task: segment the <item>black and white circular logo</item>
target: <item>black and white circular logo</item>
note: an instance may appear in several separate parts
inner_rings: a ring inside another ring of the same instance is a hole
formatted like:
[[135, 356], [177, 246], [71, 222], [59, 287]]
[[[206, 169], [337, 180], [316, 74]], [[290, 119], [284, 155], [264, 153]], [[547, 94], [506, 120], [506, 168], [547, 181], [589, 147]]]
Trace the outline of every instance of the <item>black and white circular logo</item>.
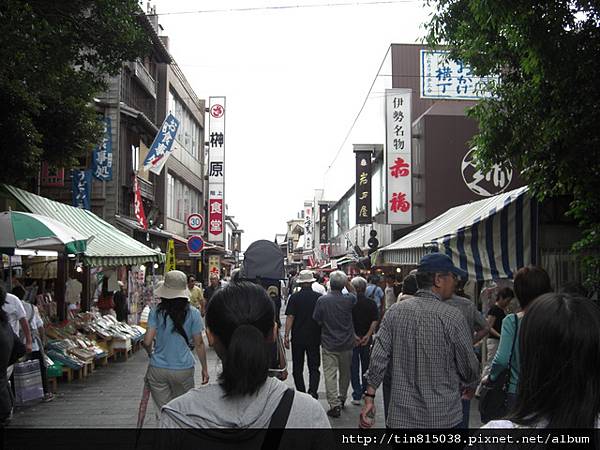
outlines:
[[467, 152], [461, 163], [462, 176], [465, 183], [472, 192], [484, 197], [488, 197], [496, 195], [503, 192], [510, 184], [512, 180], [513, 172], [512, 166], [508, 165], [504, 167], [496, 163], [488, 173], [482, 173], [477, 167], [476, 155], [475, 148]]

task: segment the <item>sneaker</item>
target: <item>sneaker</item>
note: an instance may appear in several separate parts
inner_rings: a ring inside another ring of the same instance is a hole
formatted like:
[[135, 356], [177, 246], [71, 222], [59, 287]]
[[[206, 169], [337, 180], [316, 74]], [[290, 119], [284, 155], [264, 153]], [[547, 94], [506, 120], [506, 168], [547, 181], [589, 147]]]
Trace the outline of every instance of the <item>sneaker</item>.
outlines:
[[357, 400], [353, 399], [351, 402], [353, 405], [358, 406], [362, 405], [362, 404], [361, 400]]
[[333, 418], [339, 418], [341, 414], [341, 410], [340, 406], [338, 406], [331, 408], [328, 412], [327, 410], [327, 415]]
[[51, 394], [50, 392], [45, 394], [42, 400], [44, 402], [49, 402], [53, 400], [54, 400], [54, 396], [52, 392]]

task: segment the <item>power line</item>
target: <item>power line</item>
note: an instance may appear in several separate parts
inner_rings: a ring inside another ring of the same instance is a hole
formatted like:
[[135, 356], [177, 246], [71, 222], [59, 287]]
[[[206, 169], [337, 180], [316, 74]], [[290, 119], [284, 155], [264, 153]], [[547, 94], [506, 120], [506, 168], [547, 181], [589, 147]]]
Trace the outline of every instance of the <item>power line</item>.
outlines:
[[224, 13], [231, 12], [244, 12], [265, 11], [269, 10], [274, 11], [293, 9], [318, 8], [329, 7], [358, 6], [364, 6], [390, 4], [398, 4], [403, 3], [407, 4], [412, 3], [420, 3], [421, 0], [383, 0], [381, 1], [364, 2], [360, 1], [347, 3], [307, 4], [309, 5], [292, 5], [270, 6], [258, 7], [236, 8], [202, 10], [183, 11], [179, 11], [160, 13], [155, 14], [159, 16], [197, 14]]
[[324, 179], [331, 168], [337, 159], [349, 137], [355, 126], [366, 104], [369, 99], [371, 92], [378, 78], [382, 68], [386, 60], [389, 53], [390, 53], [391, 45], [389, 45], [385, 55], [381, 63], [370, 87], [365, 98], [361, 107], [352, 124], [339, 148], [336, 153], [332, 161], [327, 168], [324, 174]]

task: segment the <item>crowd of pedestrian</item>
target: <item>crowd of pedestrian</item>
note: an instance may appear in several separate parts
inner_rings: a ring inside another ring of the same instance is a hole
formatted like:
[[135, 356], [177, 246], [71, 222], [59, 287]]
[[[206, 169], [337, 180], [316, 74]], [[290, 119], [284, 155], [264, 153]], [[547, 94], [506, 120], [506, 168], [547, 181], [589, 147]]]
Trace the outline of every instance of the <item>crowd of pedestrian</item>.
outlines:
[[[365, 429], [374, 425], [376, 395], [382, 385], [385, 423], [388, 428], [469, 428], [472, 398], [486, 395], [498, 380], [506, 384], [505, 401], [498, 410], [481, 410], [483, 424], [501, 428], [525, 426], [592, 427], [600, 425], [600, 381], [596, 375], [600, 357], [600, 307], [582, 295], [580, 286], [568, 284], [554, 294], [548, 274], [540, 267], [525, 267], [516, 272], [512, 287], [497, 288], [492, 306], [483, 314], [463, 290], [467, 274], [442, 253], [424, 255], [417, 268], [404, 278], [399, 293], [393, 277], [386, 277], [384, 286], [376, 275], [351, 277], [339, 270], [330, 273], [328, 279], [304, 269], [281, 288], [285, 303], [285, 326], [279, 326], [278, 305], [271, 293], [260, 285], [234, 276], [226, 286], [214, 275], [204, 290], [193, 277], [176, 270], [168, 272], [154, 293], [161, 301], [149, 311], [144, 345], [150, 360], [144, 381], [159, 411], [161, 428], [326, 428], [345, 412], [350, 386], [351, 404], [362, 406], [357, 421]], [[0, 285], [0, 340], [0, 423], [10, 417], [11, 403], [7, 368], [26, 352], [45, 371], [41, 350], [45, 337], [34, 305], [25, 302], [25, 291], [17, 285], [10, 294]], [[201, 366], [202, 385], [209, 381], [204, 335], [223, 365], [215, 384], [194, 389], [195, 353]], [[280, 332], [283, 337], [281, 346], [291, 350], [294, 390], [287, 387], [282, 376], [273, 376], [274, 351], [279, 352]], [[321, 369], [324, 375], [327, 410], [318, 403]], [[52, 396], [43, 377], [45, 396]], [[308, 367], [308, 384], [304, 377], [305, 361]], [[485, 346], [485, 359], [478, 350]]]

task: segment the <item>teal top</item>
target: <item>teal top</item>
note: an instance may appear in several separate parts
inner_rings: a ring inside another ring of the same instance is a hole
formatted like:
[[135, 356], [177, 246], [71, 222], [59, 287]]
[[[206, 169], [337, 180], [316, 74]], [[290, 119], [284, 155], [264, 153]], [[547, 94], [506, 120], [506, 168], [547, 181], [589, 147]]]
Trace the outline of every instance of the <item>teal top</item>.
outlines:
[[511, 369], [508, 392], [516, 395], [519, 378], [520, 370], [519, 338], [518, 333], [522, 320], [520, 317], [518, 320], [518, 325], [516, 325], [516, 314], [510, 314], [503, 319], [502, 323], [501, 336], [499, 342], [498, 348], [492, 363], [490, 375], [490, 379], [494, 381], [502, 371], [508, 367], [514, 336], [517, 335], [512, 356]]
[[186, 342], [182, 335], [175, 331], [173, 322], [168, 315], [165, 322], [165, 313], [161, 311], [160, 314], [155, 307], [150, 312], [148, 320], [148, 328], [156, 328], [155, 347], [150, 360], [150, 365], [155, 367], [178, 370], [194, 368], [194, 358], [190, 349], [189, 344], [193, 344], [193, 337], [201, 334], [204, 328], [203, 322], [200, 313], [198, 309], [190, 305], [184, 322], [183, 327], [187, 335], [189, 342]]

